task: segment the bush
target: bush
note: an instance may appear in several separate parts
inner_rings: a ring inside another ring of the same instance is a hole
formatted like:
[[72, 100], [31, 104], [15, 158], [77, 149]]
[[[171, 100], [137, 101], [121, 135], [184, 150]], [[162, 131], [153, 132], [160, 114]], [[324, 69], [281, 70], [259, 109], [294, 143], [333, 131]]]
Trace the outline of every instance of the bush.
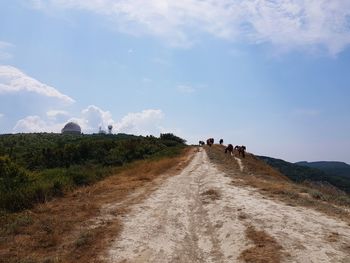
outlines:
[[14, 212], [22, 210], [31, 207], [32, 201], [28, 196], [27, 192], [23, 191], [23, 189], [19, 190], [15, 190], [10, 192], [3, 192], [3, 190], [0, 194], [0, 209], [9, 211]]
[[25, 189], [30, 183], [29, 177], [26, 171], [18, 166], [7, 157], [0, 157], [0, 209], [4, 209], [12, 211], [17, 211], [27, 207], [30, 202], [27, 198], [27, 195]]
[[0, 190], [5, 191], [9, 191], [17, 188], [17, 187], [22, 185], [28, 183], [28, 178], [27, 174], [25, 170], [19, 167], [7, 157], [0, 157]]
[[158, 138], [151, 136], [145, 137], [122, 134], [118, 135], [79, 135], [43, 134], [28, 134], [0, 135], [0, 154], [9, 156], [0, 158], [0, 210], [17, 211], [29, 208], [36, 203], [45, 202], [56, 196], [63, 196], [64, 192], [79, 186], [91, 184], [109, 175], [114, 167], [121, 166], [135, 160], [169, 157], [179, 154], [186, 141], [170, 133], [163, 134]]
[[178, 137], [171, 133], [163, 133], [165, 134], [160, 134], [160, 139], [162, 140], [171, 141], [181, 144], [185, 144], [186, 142], [187, 141], [183, 139], [179, 137]]

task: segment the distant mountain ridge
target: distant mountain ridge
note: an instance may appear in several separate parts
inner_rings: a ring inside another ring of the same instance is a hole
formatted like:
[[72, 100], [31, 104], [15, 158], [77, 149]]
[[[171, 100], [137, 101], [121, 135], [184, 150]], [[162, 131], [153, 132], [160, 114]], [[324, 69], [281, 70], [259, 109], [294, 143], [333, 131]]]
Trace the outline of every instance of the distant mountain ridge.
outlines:
[[313, 162], [301, 161], [303, 162], [299, 162], [295, 163], [295, 164], [307, 167], [314, 168], [321, 170], [326, 173], [329, 174], [337, 176], [342, 176], [350, 178], [350, 165], [346, 163], [342, 162], [334, 161], [321, 161]]
[[279, 159], [269, 157], [265, 156], [257, 156], [257, 157], [278, 170], [283, 174], [295, 182], [302, 182], [307, 180], [311, 181], [322, 182], [327, 182], [340, 189], [350, 194], [350, 165], [340, 162], [304, 162], [292, 163]]

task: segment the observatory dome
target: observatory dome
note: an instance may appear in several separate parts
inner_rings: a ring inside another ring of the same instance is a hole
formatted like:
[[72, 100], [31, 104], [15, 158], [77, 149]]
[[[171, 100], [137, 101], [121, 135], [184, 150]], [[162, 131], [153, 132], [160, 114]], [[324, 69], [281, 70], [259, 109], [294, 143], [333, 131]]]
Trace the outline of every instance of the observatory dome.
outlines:
[[79, 125], [73, 122], [68, 122], [70, 123], [67, 123], [64, 127], [61, 132], [63, 133], [61, 134], [81, 134], [81, 129]]

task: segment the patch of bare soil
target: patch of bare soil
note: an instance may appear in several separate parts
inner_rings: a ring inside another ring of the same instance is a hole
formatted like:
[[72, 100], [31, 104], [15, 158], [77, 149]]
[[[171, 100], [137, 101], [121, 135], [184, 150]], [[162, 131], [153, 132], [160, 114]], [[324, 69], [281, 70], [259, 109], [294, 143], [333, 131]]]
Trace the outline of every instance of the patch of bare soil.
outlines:
[[81, 188], [63, 197], [44, 204], [39, 205], [34, 209], [15, 214], [7, 215], [0, 232], [0, 262], [8, 263], [15, 262], [100, 262], [98, 255], [123, 228], [118, 218], [124, 215], [132, 204], [138, 203], [156, 189], [159, 184], [169, 176], [183, 169], [191, 159], [193, 149], [187, 149], [183, 156], [155, 161], [139, 161], [117, 170], [115, 175], [109, 177], [102, 181], [91, 186]]

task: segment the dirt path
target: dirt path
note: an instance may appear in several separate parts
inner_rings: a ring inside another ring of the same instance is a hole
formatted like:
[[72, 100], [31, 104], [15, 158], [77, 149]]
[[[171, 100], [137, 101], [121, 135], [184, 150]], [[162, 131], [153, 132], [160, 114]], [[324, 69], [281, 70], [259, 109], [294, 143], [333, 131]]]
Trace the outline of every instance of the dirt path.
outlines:
[[240, 159], [236, 157], [233, 158], [237, 161], [237, 162], [239, 166], [241, 172], [243, 172], [244, 166], [243, 167], [242, 163], [241, 159]]
[[246, 237], [246, 230], [250, 227], [264, 231], [282, 246], [283, 262], [350, 262], [350, 228], [346, 223], [333, 219], [315, 211], [299, 207], [292, 207], [277, 201], [267, 199], [261, 195], [253, 188], [235, 186], [234, 182], [235, 178], [231, 178], [217, 170], [209, 161], [206, 152], [202, 149], [181, 173], [168, 179], [144, 201], [133, 206], [129, 214], [120, 219], [123, 225], [123, 229], [120, 235], [113, 241], [103, 257], [108, 262], [242, 262], [240, 256], [243, 251], [254, 246], [253, 242]]

